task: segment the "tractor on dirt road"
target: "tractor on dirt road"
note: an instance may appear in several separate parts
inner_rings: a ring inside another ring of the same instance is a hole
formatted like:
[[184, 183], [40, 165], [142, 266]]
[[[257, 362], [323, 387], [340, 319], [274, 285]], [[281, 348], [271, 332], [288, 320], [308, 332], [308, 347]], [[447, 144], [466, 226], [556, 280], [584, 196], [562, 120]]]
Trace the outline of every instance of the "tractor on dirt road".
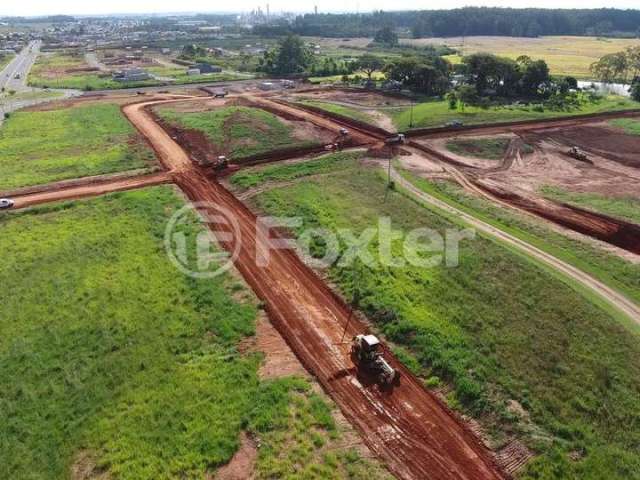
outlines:
[[353, 338], [351, 349], [351, 355], [352, 359], [358, 368], [369, 374], [375, 375], [376, 381], [384, 386], [397, 384], [399, 380], [399, 372], [392, 367], [384, 358], [380, 350], [380, 342], [376, 336], [370, 334], [366, 335], [360, 334]]
[[325, 151], [336, 151], [342, 149], [347, 141], [349, 137], [349, 131], [345, 128], [340, 128], [338, 133], [331, 143], [325, 145]]
[[591, 163], [591, 161], [586, 153], [581, 150], [577, 147], [576, 146], [572, 146], [567, 153], [569, 156], [579, 161]]

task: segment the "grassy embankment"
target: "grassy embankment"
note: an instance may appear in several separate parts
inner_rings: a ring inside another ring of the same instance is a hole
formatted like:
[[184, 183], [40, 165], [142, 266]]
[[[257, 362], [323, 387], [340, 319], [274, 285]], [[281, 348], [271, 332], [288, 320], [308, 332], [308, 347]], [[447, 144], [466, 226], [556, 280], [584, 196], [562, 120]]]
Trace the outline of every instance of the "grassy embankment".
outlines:
[[99, 72], [68, 72], [69, 69], [84, 68], [88, 66], [82, 57], [63, 54], [54, 54], [52, 55], [43, 55], [39, 57], [30, 74], [28, 80], [30, 86], [40, 87], [78, 89], [87, 91], [94, 90], [130, 88], [168, 84], [176, 85], [236, 80], [252, 77], [244, 74], [229, 72], [190, 76], [186, 74], [186, 68], [172, 68], [160, 66], [142, 68], [152, 74], [167, 78], [167, 80], [152, 79], [132, 82], [120, 82], [113, 80], [110, 74]]
[[[251, 292], [229, 274], [199, 281], [181, 274], [171, 264], [163, 248], [164, 229], [170, 214], [184, 204], [170, 187], [158, 187], [0, 216], [0, 247], [5, 257], [0, 266], [0, 284], [11, 287], [0, 290], [0, 404], [4, 416], [0, 426], [0, 478], [58, 480], [80, 475], [125, 480], [192, 478], [209, 478], [219, 466], [229, 461], [239, 446], [239, 432], [246, 431], [261, 442], [255, 473], [258, 479], [275, 478], [362, 479], [387, 477], [380, 469], [361, 459], [353, 449], [340, 447], [344, 430], [333, 421], [332, 406], [324, 396], [313, 393], [307, 381], [293, 377], [259, 380], [260, 353], [240, 352], [238, 343], [254, 333], [257, 303]], [[194, 220], [181, 225], [188, 245], [193, 245], [200, 228]]]
[[106, 104], [91, 104], [56, 110], [13, 113], [0, 129], [0, 190], [5, 190], [68, 179], [148, 167], [154, 162], [154, 154], [121, 113], [118, 105]]
[[[454, 38], [402, 39], [401, 43], [417, 46], [434, 45], [446, 45], [468, 55], [473, 53], [486, 52], [515, 59], [522, 55], [527, 55], [532, 58], [545, 60], [550, 67], [551, 75], [570, 75], [579, 78], [592, 78], [589, 67], [604, 55], [619, 52], [630, 46], [639, 46], [638, 39], [617, 39], [597, 37], [551, 36], [534, 38], [483, 36], [468, 36], [463, 38], [458, 37]], [[457, 64], [460, 60], [458, 55], [444, 57]]]
[[[496, 436], [517, 431], [539, 455], [528, 467], [522, 478], [601, 478], [620, 479], [637, 478], [640, 466], [635, 450], [640, 439], [640, 407], [635, 400], [640, 390], [640, 340], [605, 312], [536, 264], [481, 236], [462, 242], [458, 268], [378, 267], [333, 266], [327, 273], [349, 299], [356, 288], [360, 293], [360, 306], [381, 332], [398, 345], [405, 362], [434, 386], [443, 380], [455, 386], [449, 397], [450, 404], [472, 411], [489, 425]], [[384, 202], [385, 176], [348, 158], [331, 167], [332, 175], [301, 179], [295, 185], [272, 189], [253, 198], [256, 207], [270, 215], [303, 217], [306, 227], [353, 229], [356, 236], [367, 227], [375, 227], [380, 216], [392, 216], [394, 228], [405, 233], [423, 226], [441, 231], [460, 226], [397, 192], [389, 192]], [[300, 176], [295, 166], [258, 168], [253, 179], [247, 171], [231, 179], [238, 187], [275, 178], [283, 180]], [[327, 170], [326, 159], [297, 165], [306, 175]], [[527, 413], [508, 407], [509, 400], [517, 401]], [[402, 246], [396, 240], [391, 251], [399, 256]], [[322, 243], [316, 242], [312, 251], [323, 252]]]
[[[451, 120], [460, 120], [467, 124], [476, 124], [524, 120], [531, 120], [605, 112], [640, 108], [640, 104], [624, 97], [614, 96], [609, 96], [594, 103], [583, 103], [581, 107], [568, 110], [559, 111], [547, 109], [538, 112], [533, 105], [512, 105], [483, 108], [471, 106], [466, 106], [464, 110], [451, 110], [447, 102], [443, 100], [429, 101], [415, 105], [413, 109], [413, 128], [443, 126]], [[399, 130], [408, 130], [411, 117], [410, 108], [392, 109], [393, 120]]]
[[640, 224], [640, 198], [634, 197], [617, 197], [607, 196], [595, 193], [585, 193], [568, 191], [557, 187], [546, 186], [541, 189], [541, 192], [544, 196], [554, 200], [566, 203], [614, 217]]
[[309, 100], [303, 100], [298, 103], [315, 107], [350, 118], [367, 123], [373, 123], [373, 118], [368, 114], [356, 108], [334, 103], [321, 101]]
[[217, 149], [232, 159], [236, 160], [282, 148], [310, 146], [321, 142], [311, 139], [300, 139], [295, 136], [294, 127], [286, 123], [270, 112], [250, 107], [226, 107], [204, 112], [178, 112], [169, 105], [155, 109], [161, 117], [179, 128], [200, 130]]

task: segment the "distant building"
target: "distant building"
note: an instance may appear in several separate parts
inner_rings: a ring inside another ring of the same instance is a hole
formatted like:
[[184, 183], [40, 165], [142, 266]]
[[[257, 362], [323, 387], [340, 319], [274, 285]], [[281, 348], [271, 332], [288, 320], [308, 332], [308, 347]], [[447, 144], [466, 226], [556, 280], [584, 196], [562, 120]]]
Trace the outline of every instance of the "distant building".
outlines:
[[121, 82], [128, 82], [141, 81], [148, 80], [152, 78], [150, 74], [144, 70], [139, 68], [130, 68], [113, 73], [113, 80]]
[[218, 73], [222, 72], [222, 68], [218, 66], [205, 63], [197, 63], [199, 64], [195, 64], [192, 68], [194, 69], [198, 69], [202, 74], [211, 73]]
[[193, 76], [200, 75], [201, 73], [201, 71], [199, 69], [195, 68], [191, 68], [186, 71], [188, 76]]

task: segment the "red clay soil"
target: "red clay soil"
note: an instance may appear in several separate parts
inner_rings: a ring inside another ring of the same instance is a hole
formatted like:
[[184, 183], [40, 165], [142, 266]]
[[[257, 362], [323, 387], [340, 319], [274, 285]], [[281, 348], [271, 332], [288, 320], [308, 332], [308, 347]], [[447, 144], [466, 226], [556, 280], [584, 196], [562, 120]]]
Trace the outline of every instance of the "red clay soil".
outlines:
[[50, 189], [42, 188], [36, 192], [22, 195], [14, 197], [15, 204], [15, 208], [23, 208], [39, 204], [59, 201], [83, 198], [101, 195], [118, 191], [129, 190], [167, 183], [171, 181], [170, 176], [164, 172], [115, 179], [97, 182], [91, 179], [84, 184], [78, 182], [71, 186], [62, 186], [58, 184], [53, 184]]
[[[361, 433], [366, 443], [387, 465], [394, 474], [403, 479], [495, 479], [506, 478], [498, 470], [491, 455], [473, 434], [432, 394], [385, 348], [385, 356], [401, 373], [400, 385], [390, 390], [383, 390], [358, 374], [349, 358], [348, 345], [340, 344], [343, 329], [349, 315], [349, 308], [290, 250], [271, 250], [271, 260], [265, 268], [257, 265], [256, 252], [268, 250], [274, 241], [256, 237], [256, 216], [234, 196], [198, 169], [173, 175], [176, 183], [193, 202], [209, 202], [232, 212], [239, 225], [241, 234], [240, 251], [236, 266], [258, 296], [264, 301], [271, 320], [303, 364], [318, 380], [350, 421]], [[367, 326], [352, 318], [346, 338], [367, 331]], [[234, 251], [237, 238], [229, 241], [221, 236], [220, 241], [225, 250]], [[213, 225], [215, 233], [227, 231], [227, 225]]]
[[514, 192], [505, 190], [483, 182], [474, 182], [477, 186], [503, 201], [577, 232], [596, 238], [636, 254], [640, 254], [640, 226], [635, 224], [567, 204], [544, 199], [532, 198], [526, 198]]
[[626, 166], [640, 168], [640, 136], [626, 134], [622, 129], [608, 128], [601, 126], [591, 126], [585, 125], [568, 129], [560, 129], [547, 133], [548, 137], [567, 145], [577, 146], [582, 150], [599, 155], [617, 162]]
[[[349, 356], [348, 346], [340, 343], [343, 329], [349, 316], [349, 309], [310, 268], [305, 265], [292, 250], [275, 250], [273, 238], [256, 237], [256, 217], [246, 206], [214, 180], [209, 179], [204, 170], [190, 164], [188, 156], [143, 109], [144, 104], [124, 108], [125, 114], [148, 139], [167, 167], [176, 183], [193, 202], [209, 202], [231, 212], [238, 224], [241, 237], [224, 235], [229, 229], [228, 224], [208, 225], [216, 233], [223, 248], [233, 251], [238, 243], [239, 252], [235, 266], [263, 302], [272, 322], [304, 366], [316, 377], [366, 443], [398, 478], [415, 480], [498, 479], [508, 478], [495, 464], [491, 454], [451, 411], [432, 394], [384, 347], [384, 355], [402, 374], [400, 385], [390, 390], [382, 390], [376, 385], [358, 375]], [[352, 319], [346, 338], [368, 330], [358, 319]], [[264, 268], [257, 265], [256, 254], [271, 251], [270, 260]]]
[[[601, 214], [578, 208], [570, 205], [539, 198], [525, 197], [513, 191], [501, 188], [494, 184], [480, 181], [472, 175], [466, 175], [460, 173], [476, 188], [491, 196], [519, 209], [525, 210], [564, 227], [606, 242], [636, 254], [640, 254], [640, 226]], [[457, 167], [463, 167], [464, 172], [468, 174], [472, 172], [468, 165], [461, 163], [447, 155], [421, 143], [410, 141], [410, 145], [450, 165]]]

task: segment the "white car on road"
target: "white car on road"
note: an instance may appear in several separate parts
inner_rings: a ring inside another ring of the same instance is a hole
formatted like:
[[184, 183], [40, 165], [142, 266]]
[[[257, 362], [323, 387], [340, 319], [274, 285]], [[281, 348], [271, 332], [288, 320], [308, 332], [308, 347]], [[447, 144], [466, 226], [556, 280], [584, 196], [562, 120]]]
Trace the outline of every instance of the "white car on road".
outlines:
[[14, 206], [14, 201], [10, 199], [3, 198], [1, 199], [0, 200], [0, 209], [8, 209]]

